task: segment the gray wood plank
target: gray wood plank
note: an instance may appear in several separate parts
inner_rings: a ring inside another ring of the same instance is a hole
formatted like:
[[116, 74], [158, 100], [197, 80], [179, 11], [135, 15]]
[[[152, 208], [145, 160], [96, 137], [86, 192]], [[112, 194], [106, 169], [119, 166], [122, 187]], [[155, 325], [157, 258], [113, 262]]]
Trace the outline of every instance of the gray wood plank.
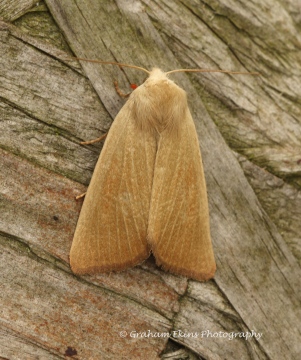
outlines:
[[[254, 329], [265, 334], [258, 342], [268, 357], [274, 358], [280, 355], [284, 358], [290, 358], [300, 353], [300, 347], [296, 340], [300, 335], [296, 321], [300, 311], [299, 277], [301, 272], [298, 264], [273, 224], [262, 209], [253, 191], [244, 176], [239, 165], [217, 130], [202, 103], [200, 98], [185, 76], [177, 76], [178, 83], [187, 91], [193, 115], [199, 134], [206, 174], [211, 211], [212, 232], [218, 267], [215, 281], [242, 319], [248, 329]], [[163, 21], [171, 14], [178, 20], [179, 9], [148, 2], [147, 10], [151, 17], [155, 14], [155, 18], [162, 28], [163, 40], [139, 2], [134, 5], [124, 1], [118, 1], [117, 6], [112, 3], [82, 2], [76, 6], [71, 2], [65, 2], [63, 9], [56, 0], [47, 0], [49, 7], [68, 40], [71, 47], [78, 57], [109, 59], [113, 56], [117, 61], [131, 63], [149, 68], [151, 64], [170, 69], [178, 67], [172, 53], [163, 41], [167, 26]], [[259, 105], [258, 91], [262, 80], [248, 77], [240, 78], [229, 75], [223, 83], [220, 75], [215, 86], [230, 101], [244, 108], [242, 113], [257, 113], [258, 108], [267, 106], [259, 93], [263, 105]], [[107, 109], [113, 117], [120, 105], [103, 90], [104, 77], [109, 76], [109, 71], [83, 63], [83, 67]], [[220, 60], [227, 55], [228, 50], [225, 46], [217, 47], [222, 42], [207, 28], [207, 45], [215, 40], [216, 46], [213, 57], [218, 50]], [[191, 30], [188, 25], [189, 17], [187, 13], [181, 14], [181, 32]], [[262, 116], [269, 121], [269, 114], [263, 112]], [[238, 64], [237, 60], [232, 56], [232, 65]], [[194, 44], [202, 44], [201, 36]], [[177, 49], [179, 53], [184, 52], [184, 46]], [[177, 38], [178, 32], [174, 31], [171, 35]], [[177, 7], [186, 10], [178, 2]], [[112, 23], [118, 23], [118, 27], [112, 27]], [[201, 26], [197, 19], [193, 17], [194, 21]], [[244, 63], [245, 58], [241, 57], [240, 62]], [[180, 25], [175, 21], [171, 21], [176, 26]], [[93, 38], [93, 48], [89, 45]], [[287, 132], [291, 123], [287, 122]], [[277, 348], [274, 344], [277, 337]]]
[[[24, 343], [30, 354], [39, 354], [40, 358], [62, 358], [68, 346], [76, 347], [79, 354], [91, 355], [84, 342], [93, 343], [91, 349], [99, 352], [96, 336], [97, 329], [110, 318], [110, 327], [102, 355], [106, 358], [158, 358], [168, 339], [132, 339], [113, 338], [113, 327], [123, 326], [144, 331], [175, 331], [198, 332], [198, 337], [171, 338], [207, 359], [290, 359], [300, 357], [300, 268], [286, 241], [291, 235], [298, 244], [297, 210], [300, 193], [300, 84], [300, 35], [297, 29], [296, 5], [286, 2], [275, 4], [266, 0], [259, 5], [249, 2], [242, 7], [238, 2], [201, 4], [192, 0], [170, 2], [164, 1], [63, 1], [47, 0], [47, 4], [74, 53], [80, 57], [117, 61], [148, 67], [158, 66], [165, 70], [184, 67], [200, 67], [260, 71], [261, 78], [215, 74], [173, 75], [173, 79], [187, 91], [189, 102], [198, 131], [204, 163], [210, 203], [211, 226], [218, 269], [215, 279], [205, 284], [191, 281], [186, 293], [186, 280], [163, 272], [155, 266], [153, 258], [141, 266], [122, 273], [76, 278], [70, 273], [68, 255], [80, 205], [74, 201], [74, 195], [83, 191], [89, 182], [101, 145], [82, 147], [78, 142], [95, 138], [108, 129], [124, 102], [115, 92], [112, 82], [116, 79], [126, 92], [130, 83], [140, 84], [146, 75], [136, 70], [82, 63], [83, 71], [73, 62], [66, 60], [71, 55], [63, 43], [47, 41], [47, 28], [40, 37], [33, 36], [22, 30], [22, 19], [18, 20], [18, 27], [0, 22], [1, 47], [0, 86], [0, 142], [1, 151], [0, 198], [2, 213], [0, 228], [2, 239], [0, 247], [4, 274], [1, 285], [5, 290], [0, 300], [6, 309], [0, 320], [4, 335], [1, 342], [16, 336], [0, 355], [18, 359], [18, 344]], [[287, 201], [282, 200], [270, 178], [265, 183], [269, 190], [263, 199], [255, 194], [244, 175], [257, 178], [251, 182], [255, 190], [263, 186], [264, 178], [252, 167], [242, 171], [237, 159], [223, 138], [236, 150], [258, 165], [267, 169], [283, 182], [282, 189]], [[262, 332], [260, 339], [202, 337], [201, 332], [207, 329], [212, 332]], [[81, 315], [74, 324], [67, 302], [84, 310], [83, 295], [88, 296], [87, 314], [83, 326]], [[72, 343], [63, 343], [54, 332], [57, 317], [53, 302], [63, 314], [65, 323], [59, 325]], [[280, 204], [286, 217], [275, 217], [273, 209]], [[292, 229], [286, 226], [285, 240], [281, 235], [282, 228], [279, 224], [291, 221]], [[45, 312], [50, 331], [44, 333], [42, 321]], [[87, 330], [83, 339], [79, 335], [79, 325]], [[43, 293], [51, 298], [52, 291], [55, 301], [45, 301]], [[73, 293], [61, 296], [62, 287]], [[92, 299], [105, 305], [100, 309]], [[109, 341], [115, 341], [112, 349], [108, 348]], [[111, 319], [112, 309], [118, 309]], [[99, 321], [96, 330], [89, 331]], [[50, 285], [52, 278], [59, 279]], [[275, 203], [270, 208], [264, 204]]]

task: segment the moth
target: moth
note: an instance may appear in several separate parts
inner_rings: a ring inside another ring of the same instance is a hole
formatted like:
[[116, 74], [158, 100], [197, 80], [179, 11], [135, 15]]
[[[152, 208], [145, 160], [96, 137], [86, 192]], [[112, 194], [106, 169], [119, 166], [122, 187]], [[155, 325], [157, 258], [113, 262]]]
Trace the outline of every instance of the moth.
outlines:
[[84, 200], [73, 239], [70, 255], [70, 263], [73, 272], [77, 274], [90, 274], [102, 272], [121, 271], [141, 263], [153, 252], [157, 265], [167, 271], [201, 281], [213, 278], [216, 267], [210, 234], [209, 215], [206, 186], [199, 143], [195, 127], [188, 105], [186, 92], [167, 77], [170, 73], [184, 70], [176, 70], [166, 73], [157, 68], [150, 71], [138, 67], [149, 74], [147, 80], [133, 91], [113, 122], [100, 155]]

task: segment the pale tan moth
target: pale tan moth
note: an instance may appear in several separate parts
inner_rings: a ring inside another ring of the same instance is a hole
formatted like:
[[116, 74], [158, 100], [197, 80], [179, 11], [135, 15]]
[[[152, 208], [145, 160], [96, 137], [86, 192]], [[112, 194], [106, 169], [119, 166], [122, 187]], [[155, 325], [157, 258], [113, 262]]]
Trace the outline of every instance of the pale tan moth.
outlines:
[[214, 275], [216, 268], [210, 233], [207, 193], [199, 144], [195, 127], [188, 105], [186, 92], [167, 77], [170, 73], [180, 71], [209, 71], [207, 70], [176, 70], [165, 73], [156, 68], [151, 71], [138, 67], [122, 64], [117, 65], [137, 68], [148, 73], [148, 79], [133, 91], [113, 122], [106, 139], [85, 197], [75, 232], [70, 254], [71, 271], [78, 274], [89, 274], [101, 272], [120, 271], [141, 263], [153, 252], [157, 264], [167, 271], [201, 281], [211, 279]]

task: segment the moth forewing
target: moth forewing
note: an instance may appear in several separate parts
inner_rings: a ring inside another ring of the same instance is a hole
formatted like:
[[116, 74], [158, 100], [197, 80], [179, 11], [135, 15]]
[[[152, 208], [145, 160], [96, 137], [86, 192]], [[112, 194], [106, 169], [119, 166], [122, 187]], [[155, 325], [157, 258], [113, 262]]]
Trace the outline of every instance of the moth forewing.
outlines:
[[[165, 94], [174, 100], [168, 105], [179, 110], [168, 120], [168, 126], [161, 133], [158, 143], [153, 182], [148, 228], [148, 240], [150, 244], [158, 265], [162, 265], [163, 269], [198, 280], [207, 280], [213, 277], [216, 268], [210, 236], [209, 217], [207, 194], [200, 150], [194, 123], [189, 110], [185, 92], [171, 81], [169, 80], [169, 86], [165, 86]], [[162, 112], [162, 118], [169, 119], [170, 109], [166, 113]]]
[[140, 263], [149, 256], [150, 250], [146, 240], [148, 217], [156, 150], [156, 144], [153, 134], [144, 133], [137, 136], [137, 127], [132, 108], [134, 101], [129, 101], [122, 108], [112, 125], [97, 163], [80, 213], [70, 253], [70, 261], [72, 270], [76, 273], [81, 274], [122, 270]]

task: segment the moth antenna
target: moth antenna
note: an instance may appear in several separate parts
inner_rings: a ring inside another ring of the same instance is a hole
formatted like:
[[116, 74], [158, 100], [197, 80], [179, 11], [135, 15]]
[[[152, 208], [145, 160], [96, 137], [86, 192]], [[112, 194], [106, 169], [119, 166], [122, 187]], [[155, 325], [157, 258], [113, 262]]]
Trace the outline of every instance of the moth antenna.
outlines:
[[74, 57], [70, 57], [72, 58], [67, 58], [69, 59], [76, 60], [85, 61], [93, 63], [107, 64], [116, 65], [120, 67], [125, 67], [132, 68], [144, 71], [145, 72], [148, 74], [151, 72], [146, 69], [138, 66], [126, 64], [115, 62], [108, 61], [104, 61], [93, 59], [80, 58]]
[[166, 76], [168, 74], [179, 72], [214, 72], [231, 74], [235, 74], [250, 75], [254, 75], [258, 76], [261, 74], [257, 72], [245, 72], [233, 71], [214, 69], [175, 69], [177, 70], [173, 70], [166, 72]]

